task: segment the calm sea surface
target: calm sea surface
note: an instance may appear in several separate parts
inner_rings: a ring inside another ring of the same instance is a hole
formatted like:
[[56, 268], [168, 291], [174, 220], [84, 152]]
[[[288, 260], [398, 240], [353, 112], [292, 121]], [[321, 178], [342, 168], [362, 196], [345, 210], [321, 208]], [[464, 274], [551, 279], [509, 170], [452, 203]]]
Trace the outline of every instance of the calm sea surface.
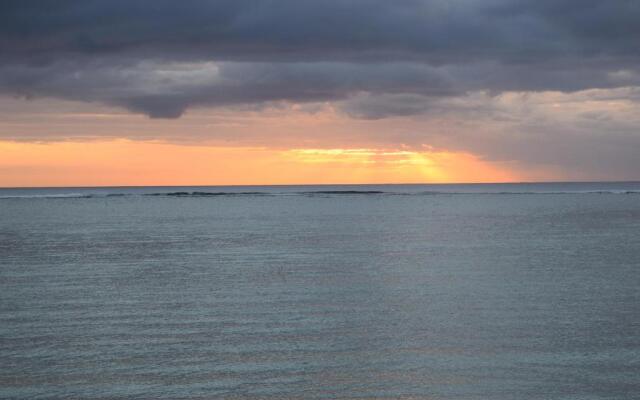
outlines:
[[132, 188], [0, 189], [0, 399], [209, 399], [520, 399], [640, 399], [640, 183], [576, 183], [572, 184], [440, 185]]

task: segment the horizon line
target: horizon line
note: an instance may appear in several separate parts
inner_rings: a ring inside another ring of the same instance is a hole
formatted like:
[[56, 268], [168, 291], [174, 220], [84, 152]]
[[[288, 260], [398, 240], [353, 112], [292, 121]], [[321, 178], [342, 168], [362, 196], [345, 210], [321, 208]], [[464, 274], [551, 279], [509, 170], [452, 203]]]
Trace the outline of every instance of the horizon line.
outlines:
[[82, 185], [78, 186], [14, 186], [0, 187], [0, 190], [7, 189], [57, 189], [72, 188], [76, 189], [119, 188], [143, 188], [148, 187], [169, 188], [192, 187], [254, 187], [258, 186], [271, 187], [313, 186], [398, 186], [403, 185], [407, 186], [430, 185], [435, 186], [458, 185], [506, 185], [529, 184], [554, 184], [587, 183], [640, 183], [640, 180], [597, 180], [593, 181], [589, 180], [579, 180], [571, 181], [560, 180], [556, 181], [524, 181], [502, 182], [443, 182], [431, 183], [427, 182], [419, 183], [330, 183], [274, 184], [200, 184], [178, 185], [90, 185], [86, 186]]

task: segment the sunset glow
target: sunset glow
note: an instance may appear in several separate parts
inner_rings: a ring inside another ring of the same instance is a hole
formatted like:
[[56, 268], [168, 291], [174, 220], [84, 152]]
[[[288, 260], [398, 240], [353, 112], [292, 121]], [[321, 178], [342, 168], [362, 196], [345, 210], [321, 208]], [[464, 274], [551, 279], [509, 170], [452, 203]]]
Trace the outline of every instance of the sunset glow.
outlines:
[[39, 143], [0, 142], [0, 186], [10, 187], [15, 186], [152, 185], [206, 185], [336, 183], [408, 183], [431, 182], [497, 182], [517, 180], [521, 178], [506, 167], [484, 161], [470, 154], [441, 151], [421, 151], [366, 149], [274, 149], [255, 147], [190, 146], [153, 142], [139, 142], [127, 140]]

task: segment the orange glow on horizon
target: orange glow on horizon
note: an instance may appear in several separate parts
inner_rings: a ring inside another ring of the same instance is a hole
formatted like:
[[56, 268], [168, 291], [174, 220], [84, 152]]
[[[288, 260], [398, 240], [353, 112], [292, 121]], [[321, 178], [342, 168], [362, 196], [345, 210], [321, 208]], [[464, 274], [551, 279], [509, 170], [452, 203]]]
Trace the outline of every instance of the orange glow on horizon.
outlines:
[[484, 161], [471, 154], [430, 150], [420, 151], [372, 149], [278, 149], [247, 147], [191, 146], [152, 142], [139, 142], [121, 139], [106, 141], [36, 143], [0, 141], [0, 187], [41, 186], [102, 186], [135, 185], [229, 185], [387, 183], [501, 182], [521, 180], [518, 174], [502, 166]]

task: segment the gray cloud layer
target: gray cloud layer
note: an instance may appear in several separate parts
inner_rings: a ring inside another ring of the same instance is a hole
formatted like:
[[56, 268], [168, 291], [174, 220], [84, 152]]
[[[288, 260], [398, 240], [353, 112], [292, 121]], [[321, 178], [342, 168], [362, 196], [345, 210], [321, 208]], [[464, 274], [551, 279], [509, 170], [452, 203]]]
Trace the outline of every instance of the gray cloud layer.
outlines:
[[3, 55], [23, 59], [42, 60], [58, 58], [60, 54], [95, 55], [131, 53], [147, 57], [203, 59], [300, 61], [378, 59], [386, 60], [389, 55], [403, 59], [418, 59], [439, 63], [493, 59], [514, 62], [538, 60], [542, 57], [573, 56], [638, 55], [637, 40], [640, 30], [637, 23], [640, 7], [635, 1], [565, 0], [429, 0], [323, 0], [192, 0], [187, 2], [130, 0], [5, 0], [0, 7]]
[[[428, 1], [346, 0], [262, 0], [174, 1], [8, 0], [0, 3], [0, 92], [28, 96], [46, 96], [116, 105], [154, 117], [175, 118], [191, 106], [220, 106], [257, 104], [274, 101], [301, 102], [343, 100], [362, 93], [404, 95], [405, 101], [415, 95], [437, 98], [479, 90], [497, 93], [510, 90], [557, 90], [566, 91], [640, 85], [640, 3], [632, 1], [568, 0], [436, 0]], [[360, 100], [346, 106], [348, 114], [372, 119], [421, 112], [423, 108], [402, 100], [385, 108], [380, 102], [367, 103]]]

